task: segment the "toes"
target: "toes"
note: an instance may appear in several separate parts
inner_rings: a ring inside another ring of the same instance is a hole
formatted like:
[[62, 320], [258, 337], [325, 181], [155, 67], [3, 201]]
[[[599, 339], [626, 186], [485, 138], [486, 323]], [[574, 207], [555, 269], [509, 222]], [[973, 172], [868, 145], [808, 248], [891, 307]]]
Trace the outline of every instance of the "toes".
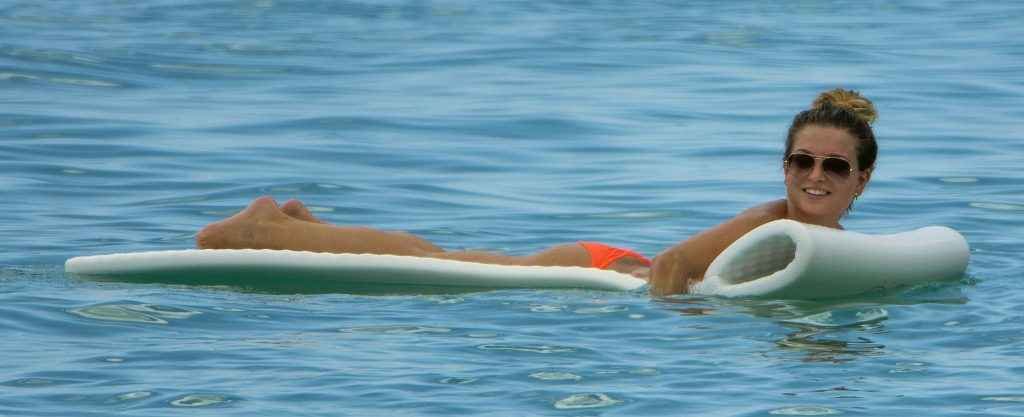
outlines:
[[284, 213], [292, 217], [297, 219], [311, 222], [324, 223], [316, 218], [304, 204], [298, 200], [293, 199], [286, 202], [281, 208]]
[[244, 210], [240, 214], [240, 216], [252, 219], [270, 220], [279, 219], [287, 216], [270, 196], [264, 196], [256, 199]]
[[274, 199], [268, 196], [263, 196], [258, 198], [257, 198], [247, 207], [245, 211], [254, 212], [276, 211], [280, 209]]
[[305, 206], [301, 201], [294, 199], [290, 199], [281, 206], [281, 210], [290, 215], [301, 212], [305, 211]]
[[216, 224], [212, 224], [205, 227], [197, 233], [195, 240], [196, 240], [196, 247], [200, 249], [215, 249], [221, 247], [223, 233], [220, 227]]

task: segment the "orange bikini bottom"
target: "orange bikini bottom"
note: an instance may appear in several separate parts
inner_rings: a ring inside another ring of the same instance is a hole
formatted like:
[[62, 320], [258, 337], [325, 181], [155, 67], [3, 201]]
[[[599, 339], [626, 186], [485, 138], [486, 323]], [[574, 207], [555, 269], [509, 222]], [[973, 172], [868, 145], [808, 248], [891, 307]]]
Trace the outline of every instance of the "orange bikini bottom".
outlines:
[[651, 261], [647, 258], [634, 251], [610, 246], [596, 242], [582, 242], [578, 242], [589, 254], [591, 258], [591, 266], [595, 268], [606, 269], [615, 261], [624, 257], [629, 257], [637, 259], [646, 266], [651, 266]]

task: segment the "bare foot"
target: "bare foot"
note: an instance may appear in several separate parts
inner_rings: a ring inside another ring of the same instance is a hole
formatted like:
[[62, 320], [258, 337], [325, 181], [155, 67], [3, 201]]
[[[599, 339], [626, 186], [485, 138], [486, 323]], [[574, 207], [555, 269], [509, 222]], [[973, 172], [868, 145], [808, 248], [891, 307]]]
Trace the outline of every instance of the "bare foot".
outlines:
[[239, 213], [227, 219], [206, 226], [196, 236], [197, 247], [203, 249], [239, 249], [243, 248], [266, 249], [277, 249], [280, 244], [279, 236], [283, 225], [289, 221], [294, 221], [279, 208], [271, 197], [260, 197], [255, 200], [245, 209]]
[[289, 216], [300, 220], [317, 223], [328, 224], [315, 217], [307, 207], [300, 201], [295, 199], [289, 200], [281, 206], [281, 211], [282, 211]]

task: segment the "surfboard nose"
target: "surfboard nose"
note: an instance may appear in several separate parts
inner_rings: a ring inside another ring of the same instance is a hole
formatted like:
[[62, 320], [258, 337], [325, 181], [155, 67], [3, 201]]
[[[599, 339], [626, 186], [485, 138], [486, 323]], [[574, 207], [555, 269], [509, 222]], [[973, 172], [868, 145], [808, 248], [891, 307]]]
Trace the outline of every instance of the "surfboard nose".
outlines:
[[739, 239], [723, 251], [709, 267], [704, 280], [690, 289], [694, 293], [732, 297], [763, 296], [810, 299], [849, 296], [880, 288], [886, 289], [935, 281], [947, 281], [961, 278], [965, 272], [969, 256], [969, 248], [965, 238], [955, 230], [941, 226], [931, 226], [897, 234], [873, 235], [804, 224], [790, 220], [778, 220], [758, 227]]

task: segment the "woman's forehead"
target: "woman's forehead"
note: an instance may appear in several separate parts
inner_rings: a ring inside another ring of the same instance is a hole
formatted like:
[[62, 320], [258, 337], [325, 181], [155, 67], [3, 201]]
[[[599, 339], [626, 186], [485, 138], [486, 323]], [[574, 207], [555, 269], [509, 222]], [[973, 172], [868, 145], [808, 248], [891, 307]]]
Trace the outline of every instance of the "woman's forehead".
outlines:
[[857, 139], [846, 131], [838, 128], [817, 126], [807, 126], [799, 131], [794, 138], [793, 147], [792, 152], [798, 152], [811, 153], [820, 156], [839, 156], [849, 158], [853, 157], [856, 151]]

